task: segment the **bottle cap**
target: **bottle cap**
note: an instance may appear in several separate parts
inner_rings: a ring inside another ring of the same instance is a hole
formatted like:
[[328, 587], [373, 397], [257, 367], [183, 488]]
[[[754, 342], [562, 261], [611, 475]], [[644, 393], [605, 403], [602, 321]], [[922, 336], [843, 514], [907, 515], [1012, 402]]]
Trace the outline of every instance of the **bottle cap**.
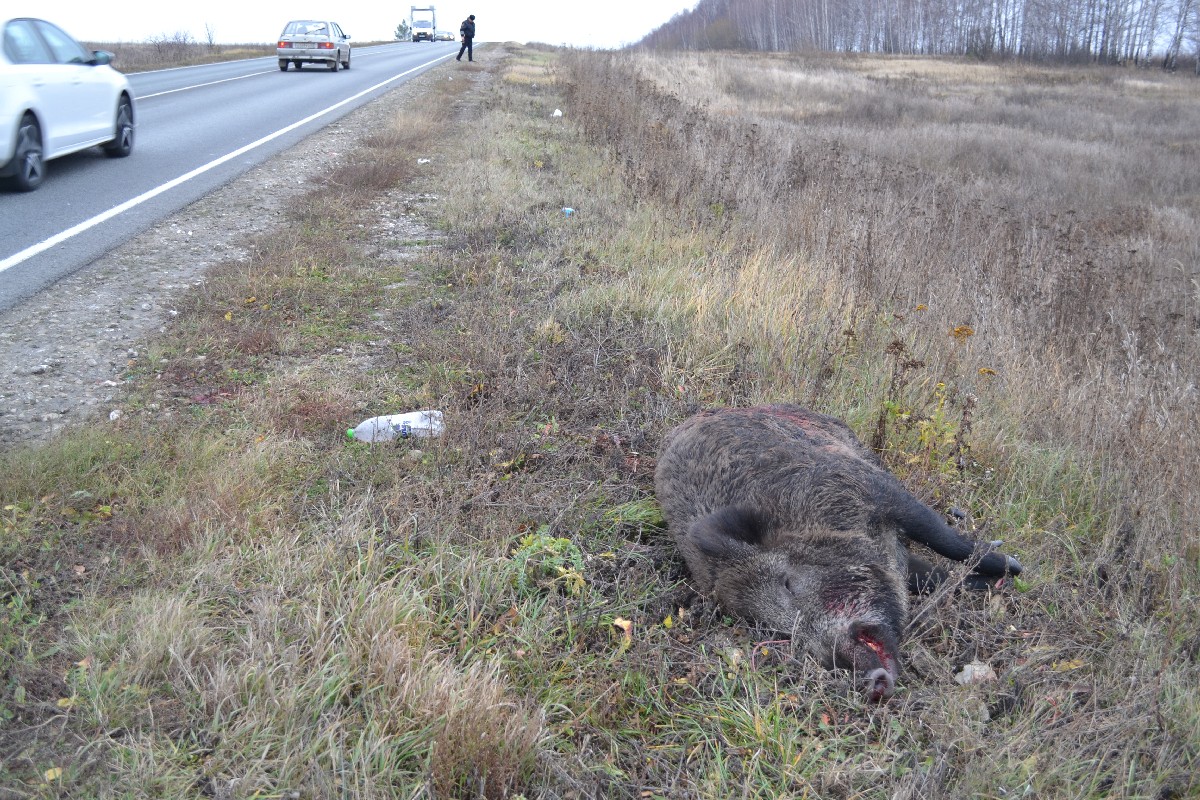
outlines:
[[353, 428], [349, 428], [346, 432], [347, 437], [351, 439], [355, 439], [355, 431]]

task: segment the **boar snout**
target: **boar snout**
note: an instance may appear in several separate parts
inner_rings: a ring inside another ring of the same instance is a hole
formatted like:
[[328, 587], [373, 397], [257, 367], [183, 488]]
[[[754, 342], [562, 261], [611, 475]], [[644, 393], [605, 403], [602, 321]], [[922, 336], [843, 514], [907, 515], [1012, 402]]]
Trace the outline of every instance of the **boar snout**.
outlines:
[[865, 685], [868, 700], [872, 702], [882, 702], [891, 697], [894, 692], [895, 680], [893, 675], [884, 668], [880, 667], [873, 670], [867, 675]]
[[892, 696], [899, 673], [900, 662], [897, 632], [888, 625], [856, 621], [847, 628], [845, 638], [835, 657], [835, 666], [852, 669], [856, 674], [864, 677], [864, 691], [871, 702], [881, 702]]

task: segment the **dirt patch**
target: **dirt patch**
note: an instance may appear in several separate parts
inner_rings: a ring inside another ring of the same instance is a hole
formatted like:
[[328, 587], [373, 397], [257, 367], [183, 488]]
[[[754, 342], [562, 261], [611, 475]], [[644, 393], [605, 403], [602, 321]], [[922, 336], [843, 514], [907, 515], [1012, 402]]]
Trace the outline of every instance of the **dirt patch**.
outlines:
[[[204, 281], [206, 272], [216, 264], [250, 260], [245, 246], [250, 237], [286, 223], [285, 212], [307, 188], [293, 176], [309, 174], [308, 165], [339, 161], [425, 92], [437, 71], [400, 86], [327, 127], [158, 224], [25, 303], [0, 315], [0, 443], [44, 441], [68, 426], [121, 416], [121, 390], [148, 341], [161, 332], [176, 313], [175, 302], [190, 288]], [[386, 228], [387, 240], [428, 241], [438, 236], [408, 211], [431, 197], [397, 197], [391, 192], [389, 208], [379, 210], [378, 223]], [[438, 169], [435, 159], [419, 165], [421, 169]], [[386, 256], [400, 258], [404, 253], [393, 251]]]

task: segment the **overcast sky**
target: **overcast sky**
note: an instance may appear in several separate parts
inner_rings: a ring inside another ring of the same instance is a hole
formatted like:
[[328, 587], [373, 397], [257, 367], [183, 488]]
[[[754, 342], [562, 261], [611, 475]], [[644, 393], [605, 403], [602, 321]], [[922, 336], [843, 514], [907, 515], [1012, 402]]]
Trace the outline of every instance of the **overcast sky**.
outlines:
[[[0, 16], [37, 16], [54, 22], [78, 39], [91, 42], [112, 41], [133, 42], [184, 31], [197, 41], [207, 41], [206, 25], [212, 30], [214, 41], [222, 43], [273, 42], [289, 19], [324, 19], [328, 15], [358, 42], [391, 39], [399, 22], [407, 17], [413, 0], [402, 3], [361, 0], [342, 2], [299, 0], [160, 0], [156, 2], [102, 2], [98, 0], [0, 0]], [[433, 5], [437, 10], [438, 28], [455, 32], [468, 13], [476, 14], [477, 41], [530, 41], [582, 47], [613, 48], [636, 41], [680, 11], [694, 7], [697, 0], [457, 0], [443, 2], [426, 0], [418, 5]]]

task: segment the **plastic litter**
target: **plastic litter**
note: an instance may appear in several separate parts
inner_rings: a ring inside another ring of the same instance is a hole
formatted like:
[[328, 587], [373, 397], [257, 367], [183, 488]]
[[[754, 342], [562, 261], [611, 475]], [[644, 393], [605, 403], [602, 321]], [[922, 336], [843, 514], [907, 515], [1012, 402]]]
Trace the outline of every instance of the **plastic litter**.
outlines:
[[569, 207], [565, 207], [561, 210], [566, 217], [570, 217], [573, 214], [575, 210]]
[[400, 438], [426, 438], [439, 436], [444, 428], [443, 413], [437, 410], [422, 410], [411, 412], [379, 416], [366, 419], [353, 428], [349, 428], [346, 433], [347, 437], [353, 440], [375, 443]]
[[985, 683], [996, 680], [997, 676], [993, 668], [988, 664], [975, 660], [965, 665], [954, 677], [955, 681], [961, 685], [968, 685]]
[[557, 117], [561, 117], [563, 116], [563, 112], [559, 109], [556, 108], [552, 116]]

